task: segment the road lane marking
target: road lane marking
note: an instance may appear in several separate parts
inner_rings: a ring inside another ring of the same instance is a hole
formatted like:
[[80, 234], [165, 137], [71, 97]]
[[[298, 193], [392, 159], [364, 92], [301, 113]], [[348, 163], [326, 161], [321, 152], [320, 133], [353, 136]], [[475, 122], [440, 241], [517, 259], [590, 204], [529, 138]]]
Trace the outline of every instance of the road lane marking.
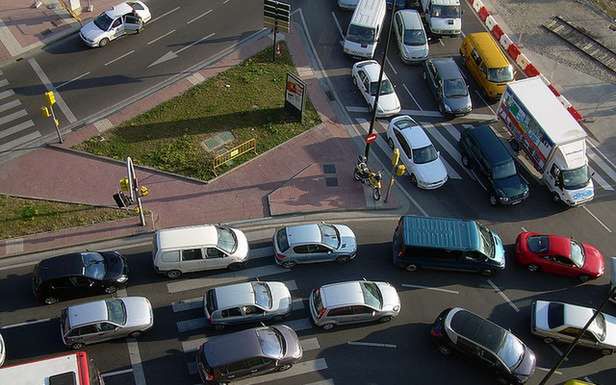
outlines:
[[590, 140], [587, 140], [587, 143], [589, 143], [591, 147], [605, 159], [612, 167], [616, 169], [616, 164], [613, 163], [605, 154], [601, 152], [597, 146], [593, 144]]
[[9, 83], [7, 79], [3, 79], [1, 80], [0, 81], [0, 87], [3, 87], [8, 85]]
[[10, 96], [12, 96], [14, 95], [14, 91], [12, 90], [5, 90], [7, 91], [0, 92], [0, 100], [4, 99]]
[[[49, 91], [54, 91], [55, 89], [53, 85], [38, 63], [33, 57], [27, 60], [45, 87]], [[63, 99], [59, 92], [55, 92], [56, 103], [60, 108], [63, 113], [69, 122], [70, 123], [76, 123], [77, 119]]]
[[600, 224], [610, 233], [612, 233], [612, 230], [603, 222], [590, 211], [586, 206], [582, 206], [583, 209], [587, 212]]
[[442, 40], [442, 38], [440, 38], [438, 39], [440, 44], [444, 47], [445, 46]]
[[8, 123], [12, 121], [28, 115], [26, 110], [21, 110], [17, 111], [5, 116], [1, 117], [0, 120], [0, 125], [2, 125]]
[[133, 372], [133, 369], [131, 368], [128, 369], [115, 371], [103, 373], [100, 376], [104, 378], [109, 377], [117, 375], [120, 375]]
[[[601, 186], [604, 190], [609, 191], [614, 191], [614, 189], [600, 174], [594, 173], [596, 174], [592, 175], [592, 179]], [[589, 167], [592, 174], [594, 172], [593, 168]]]
[[148, 42], [147, 45], [150, 45], [154, 43], [167, 36], [168, 36], [176, 31], [177, 30], [173, 29], [168, 32]]
[[612, 168], [596, 153], [595, 152], [593, 148], [587, 148], [587, 154], [590, 159], [593, 160], [596, 165], [601, 169], [614, 181], [616, 181], [616, 173], [613, 168]]
[[407, 284], [401, 284], [402, 287], [415, 288], [431, 290], [447, 293], [454, 294], [459, 294], [459, 292], [454, 290], [445, 289], [433, 287], [419, 285]]
[[474, 90], [477, 95], [483, 102], [492, 112], [493, 114], [497, 114], [496, 113], [483, 97], [479, 91], [475, 89], [476, 90]]
[[398, 73], [394, 66], [393, 65], [390, 61], [389, 58], [386, 58], [386, 61], [387, 63], [394, 73], [395, 74], [397, 75]]
[[142, 362], [138, 345], [138, 342], [133, 338], [129, 338], [127, 341], [130, 362], [133, 370], [133, 374], [135, 381], [135, 385], [146, 385], [146, 382]]
[[344, 35], [342, 29], [338, 20], [334, 12], [334, 11], [331, 12], [333, 19], [334, 17], [335, 24], [338, 30], [342, 40], [344, 40]]
[[[196, 351], [201, 345], [207, 341], [207, 337], [201, 337], [203, 338], [198, 338], [182, 342], [182, 350], [184, 353], [188, 353]], [[301, 346], [304, 351], [316, 350], [321, 349], [317, 338], [313, 337], [311, 338], [307, 338], [299, 340]]]
[[[551, 343], [549, 345], [558, 355], [562, 357], [564, 353], [555, 345], [555, 344]], [[565, 361], [568, 361], [568, 358], [565, 358]]]
[[461, 167], [468, 175], [468, 170], [463, 164], [461, 158], [461, 154], [454, 147], [439, 131], [433, 124], [429, 123], [422, 123], [422, 126], [427, 129], [427, 131], [449, 154]]
[[135, 52], [135, 50], [132, 50], [128, 52], [106, 63], [103, 65], [108, 66], [110, 64], [111, 64]]
[[350, 345], [365, 346], [376, 347], [397, 348], [397, 345], [390, 344], [376, 343], [364, 342], [352, 341], [348, 341], [347, 344]]
[[223, 4], [227, 4], [230, 0], [224, 0]]
[[46, 318], [48, 319], [32, 320], [23, 322], [9, 325], [7, 325], [0, 327], [0, 330], [4, 330], [13, 328], [18, 327], [31, 325], [41, 323], [47, 322], [51, 320], [51, 318]]
[[207, 15], [213, 11], [212, 9], [209, 10], [203, 13], [188, 21], [187, 24], [190, 24], [195, 21]]
[[369, 111], [368, 107], [354, 106], [345, 106], [346, 109], [350, 112], [369, 112]]
[[180, 9], [180, 6], [177, 7], [160, 15], [155, 18], [150, 20], [148, 23], [148, 24], [152, 24], [153, 22], [157, 21], [166, 16]]
[[307, 385], [334, 385], [334, 380], [332, 379], [324, 379], [326, 380], [316, 381], [318, 382], [313, 382], [309, 384], [304, 384]]
[[13, 100], [13, 101], [0, 105], [0, 113], [21, 105], [21, 101], [18, 99]]
[[19, 132], [34, 126], [34, 124], [32, 120], [28, 120], [28, 121], [23, 122], [0, 132], [0, 139]]
[[145, 68], [148, 69], [158, 64], [163, 63], [178, 57], [178, 54], [191, 47], [202, 42], [203, 41], [215, 35], [215, 33], [211, 33], [181, 48], [176, 51], [169, 51], [152, 63]]
[[[548, 372], [552, 369], [547, 368], [543, 368], [543, 367], [536, 366], [536, 369], [547, 372]], [[557, 371], [553, 372], [555, 373], [553, 374], [562, 375], [562, 372], [561, 372], [557, 370]]]
[[297, 376], [327, 369], [328, 367], [324, 358], [321, 358], [309, 361], [305, 361], [294, 364], [293, 367], [285, 371], [249, 378], [242, 380], [233, 382], [233, 385], [250, 385], [266, 383], [270, 383], [274, 381], [281, 380], [290, 377]]
[[[0, 153], [6, 152], [22, 144], [24, 144], [36, 139], [42, 136], [39, 131], [31, 133], [6, 143], [0, 145]], [[33, 262], [31, 263], [26, 263], [15, 265], [8, 267], [0, 268], [0, 270], [5, 270], [10, 269], [16, 267], [20, 267], [32, 265], [36, 264], [38, 262]]]
[[497, 285], [493, 283], [489, 278], [487, 281], [492, 287], [516, 312], [519, 312], [519, 308], [499, 289]]
[[76, 76], [76, 77], [61, 84], [56, 87], [56, 90], [60, 89], [60, 88], [65, 86], [70, 83], [79, 79], [90, 74], [90, 72], [85, 72], [80, 75]]
[[460, 132], [454, 125], [450, 123], [449, 123], [444, 122], [440, 123], [442, 127], [444, 127], [449, 134], [458, 142], [460, 141]]
[[522, 226], [520, 227], [523, 232], [528, 232], [528, 230], [524, 227]]
[[[403, 87], [405, 90], [409, 95], [420, 110], [421, 111], [423, 111], [423, 109], [421, 106], [410, 91], [406, 85], [406, 84], [403, 83]], [[439, 114], [440, 116], [440, 113]]]
[[443, 117], [443, 115], [438, 111], [410, 110], [404, 109], [400, 111], [400, 114], [404, 114], [414, 116], [435, 117]]

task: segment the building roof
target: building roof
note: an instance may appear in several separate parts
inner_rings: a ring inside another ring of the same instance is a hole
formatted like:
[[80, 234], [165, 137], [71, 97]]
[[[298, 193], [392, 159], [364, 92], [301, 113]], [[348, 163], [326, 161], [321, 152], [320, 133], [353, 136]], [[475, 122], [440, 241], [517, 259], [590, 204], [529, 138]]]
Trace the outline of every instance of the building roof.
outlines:
[[454, 79], [458, 79], [463, 78], [458, 66], [452, 58], [438, 58], [434, 59], [429, 59], [437, 69], [440, 76], [443, 80]]
[[212, 225], [199, 225], [195, 226], [188, 226], [165, 229], [157, 231], [156, 235], [158, 239], [158, 247], [161, 249], [180, 249], [198, 246], [213, 246], [217, 244], [218, 239], [218, 235], [216, 227]]
[[108, 318], [107, 308], [105, 300], [95, 301], [71, 306], [70, 305], [67, 309], [68, 316], [71, 327], [75, 327], [81, 325], [103, 321], [107, 320]]
[[421, 216], [403, 216], [404, 240], [405, 244], [420, 247], [437, 248], [441, 248], [453, 250], [476, 250], [480, 248], [480, 238], [478, 226], [474, 221], [450, 218], [423, 217]]
[[217, 308], [222, 309], [250, 305], [255, 305], [255, 298], [252, 283], [247, 282], [237, 284], [224, 286], [215, 288]]
[[363, 304], [365, 303], [363, 292], [361, 286], [361, 281], [351, 281], [347, 282], [343, 282], [325, 285], [320, 288], [321, 298], [323, 304], [325, 308], [337, 307], [342, 305]]
[[508, 66], [510, 64], [505, 55], [490, 33], [486, 32], [479, 32], [468, 34], [467, 37], [475, 42], [474, 48], [478, 51], [483, 61], [488, 68], [500, 68]]
[[317, 224], [306, 224], [304, 225], [290, 226], [286, 228], [288, 243], [292, 248], [294, 245], [303, 244], [320, 243], [322, 239], [322, 236], [319, 228]]
[[513, 159], [505, 146], [488, 125], [482, 125], [467, 129], [468, 133], [476, 139], [480, 146], [482, 152], [491, 165], [495, 165], [507, 162]]

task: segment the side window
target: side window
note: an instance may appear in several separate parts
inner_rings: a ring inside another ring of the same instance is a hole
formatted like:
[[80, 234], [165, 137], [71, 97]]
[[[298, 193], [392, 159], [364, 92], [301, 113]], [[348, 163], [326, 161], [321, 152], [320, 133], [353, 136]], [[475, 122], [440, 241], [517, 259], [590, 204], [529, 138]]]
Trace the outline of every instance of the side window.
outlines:
[[175, 250], [173, 251], [166, 251], [161, 253], [161, 258], [160, 256], [161, 261], [166, 262], [178, 262], [180, 259], [180, 252], [179, 250]]
[[478, 353], [478, 348], [472, 343], [464, 338], [460, 337], [458, 337], [456, 345], [458, 346], [460, 350], [469, 354], [477, 355]]
[[52, 281], [49, 285], [52, 288], [66, 288], [71, 287], [74, 285], [73, 284], [70, 280], [70, 278], [60, 278]]
[[481, 58], [475, 49], [473, 48], [471, 51], [471, 56], [478, 67], [482, 65], [483, 63]]
[[334, 309], [329, 310], [328, 314], [327, 315], [328, 317], [335, 316], [344, 316], [351, 315], [353, 314], [352, 307], [346, 306], [348, 307], [342, 307]]
[[214, 247], [210, 247], [206, 248], [207, 259], [222, 258], [226, 257], [225, 256], [225, 253]]
[[246, 360], [242, 361], [240, 361], [227, 365], [227, 372], [230, 373], [234, 373], [248, 369], [248, 367], [246, 364]]
[[190, 249], [182, 250], [182, 261], [190, 261], [199, 260], [203, 259], [203, 256], [202, 249], [198, 248], [196, 249]]
[[111, 331], [115, 330], [116, 326], [112, 324], [107, 322], [100, 323], [98, 327], [100, 331]]
[[484, 63], [480, 63], [482, 64], [479, 66], [480, 71], [486, 76], [487, 76], [487, 68], [485, 64]]
[[552, 168], [551, 168], [550, 172], [554, 178], [558, 178], [560, 174], [560, 169], [555, 165], [557, 164], [553, 164]]
[[227, 310], [222, 310], [221, 313], [222, 318], [235, 317], [241, 316], [242, 314], [240, 308], [234, 307], [236, 308], [225, 309]]
[[83, 336], [84, 335], [94, 334], [98, 332], [99, 331], [96, 326], [97, 325], [89, 325], [79, 328], [79, 335]]
[[69, 280], [73, 286], [78, 287], [86, 287], [90, 286], [90, 282], [92, 282], [88, 279], [83, 277], [70, 277]]
[[331, 251], [330, 249], [323, 245], [318, 244], [316, 245], [312, 245], [313, 249], [313, 252], [318, 253], [327, 253]]
[[565, 265], [570, 266], [572, 265], [572, 261], [568, 259], [561, 256], [554, 256], [554, 259], [557, 263]]
[[246, 368], [250, 370], [252, 369], [256, 369], [264, 365], [264, 360], [260, 357], [253, 357], [255, 358], [250, 358], [246, 360], [245, 360], [244, 364]]
[[412, 159], [412, 151], [410, 147], [403, 136], [398, 130], [394, 130], [395, 135], [406, 156], [410, 159]]
[[120, 18], [118, 18], [113, 22], [112, 27], [113, 28], [115, 28], [121, 25], [122, 21], [122, 19]]
[[373, 310], [365, 306], [352, 306], [352, 310], [353, 314], [358, 315], [365, 315], [370, 314], [374, 311]]
[[251, 305], [252, 306], [244, 306], [243, 309], [245, 315], [257, 315], [264, 314], [264, 311], [261, 309]]
[[295, 253], [302, 254], [310, 253], [310, 245], [299, 245], [301, 246], [297, 246], [293, 249]]
[[404, 30], [402, 24], [400, 16], [400, 14], [396, 13], [396, 15], [395, 20], [398, 32], [400, 35], [401, 37], [402, 35]]

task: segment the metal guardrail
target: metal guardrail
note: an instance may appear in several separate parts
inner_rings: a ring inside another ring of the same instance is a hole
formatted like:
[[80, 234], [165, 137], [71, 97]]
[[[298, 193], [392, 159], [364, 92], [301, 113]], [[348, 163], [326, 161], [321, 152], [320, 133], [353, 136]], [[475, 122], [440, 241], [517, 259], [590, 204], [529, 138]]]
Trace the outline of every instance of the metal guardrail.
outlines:
[[216, 169], [224, 165], [230, 161], [252, 150], [256, 155], [256, 139], [253, 138], [215, 157], [213, 161], [213, 170], [216, 175]]
[[616, 52], [605, 46], [594, 38], [584, 29], [575, 25], [559, 16], [555, 16], [551, 19], [542, 25], [547, 29], [586, 54], [599, 63], [616, 73]]

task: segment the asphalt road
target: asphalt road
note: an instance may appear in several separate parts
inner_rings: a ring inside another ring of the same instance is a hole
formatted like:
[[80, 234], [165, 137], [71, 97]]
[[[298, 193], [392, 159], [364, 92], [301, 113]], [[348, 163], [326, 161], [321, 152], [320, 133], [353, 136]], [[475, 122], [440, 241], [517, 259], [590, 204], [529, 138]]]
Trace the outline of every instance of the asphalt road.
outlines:
[[[431, 271], [406, 272], [394, 267], [391, 261], [391, 236], [397, 217], [372, 220], [352, 219], [344, 221], [355, 231], [360, 243], [357, 259], [346, 265], [331, 263], [299, 266], [290, 271], [275, 266], [269, 242], [263, 240], [264, 232], [247, 234], [251, 243], [251, 260], [246, 269], [235, 274], [224, 271], [189, 275], [173, 282], [155, 274], [151, 264], [151, 255], [147, 246], [125, 251], [131, 271], [126, 295], [148, 296], [154, 308], [155, 327], [136, 341], [117, 340], [87, 347], [110, 385], [140, 384], [133, 379], [138, 367], [142, 367], [147, 385], [190, 385], [200, 382], [192, 364], [195, 347], [214, 332], [205, 330], [198, 324], [203, 315], [199, 302], [194, 302], [214, 281], [228, 283], [254, 278], [284, 281], [291, 287], [293, 298], [303, 299], [286, 323], [296, 329], [306, 349], [302, 363], [279, 377], [266, 375], [241, 383], [282, 385], [319, 384], [418, 384], [422, 383], [471, 385], [495, 383], [492, 377], [479, 367], [458, 357], [442, 357], [430, 343], [429, 326], [444, 307], [462, 306], [492, 320], [514, 332], [537, 353], [539, 368], [529, 384], [537, 384], [547, 368], [554, 364], [565, 347], [547, 345], [529, 333], [529, 307], [533, 298], [558, 299], [596, 307], [607, 291], [607, 277], [581, 285], [571, 279], [529, 272], [513, 263], [508, 252], [506, 270], [492, 279], [473, 274]], [[58, 331], [58, 316], [62, 308], [72, 303], [79, 303], [95, 298], [83, 299], [48, 306], [35, 304], [30, 287], [31, 267], [0, 270], [0, 293], [11, 293], [3, 299], [0, 310], [0, 331], [6, 340], [9, 363], [63, 350]], [[305, 300], [312, 289], [328, 283], [362, 278], [389, 281], [399, 290], [402, 304], [400, 316], [389, 323], [343, 327], [327, 333], [311, 325]], [[597, 384], [609, 384], [615, 373], [613, 359], [579, 347], [549, 384], [560, 384], [571, 377], [588, 377]], [[509, 244], [519, 230], [508, 224], [490, 226]], [[140, 361], [128, 352], [136, 347]], [[616, 306], [610, 303], [607, 312], [616, 313]]]

